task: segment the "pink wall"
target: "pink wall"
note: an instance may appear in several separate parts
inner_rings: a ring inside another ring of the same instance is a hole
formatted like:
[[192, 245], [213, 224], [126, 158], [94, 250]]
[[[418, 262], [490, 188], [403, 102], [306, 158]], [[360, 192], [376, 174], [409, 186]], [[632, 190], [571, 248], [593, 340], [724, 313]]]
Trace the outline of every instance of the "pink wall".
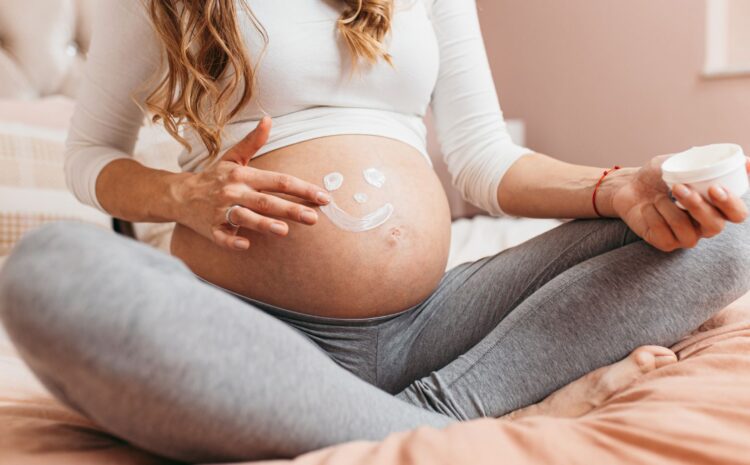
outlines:
[[524, 119], [527, 125], [527, 144], [533, 149], [568, 161], [606, 166], [616, 163], [639, 164], [654, 155], [674, 152], [695, 145], [729, 141], [740, 143], [750, 152], [750, 77], [707, 81], [700, 76], [704, 59], [705, 2], [701, 0], [479, 0], [485, 37], [502, 104], [507, 117]]

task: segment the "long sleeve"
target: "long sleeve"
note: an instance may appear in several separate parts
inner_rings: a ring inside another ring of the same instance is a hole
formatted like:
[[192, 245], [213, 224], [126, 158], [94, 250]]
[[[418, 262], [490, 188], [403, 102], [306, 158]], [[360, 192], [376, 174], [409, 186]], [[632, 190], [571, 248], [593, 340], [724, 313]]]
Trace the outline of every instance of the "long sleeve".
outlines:
[[518, 158], [533, 151], [513, 143], [505, 124], [495, 88], [480, 28], [475, 0], [435, 0], [432, 9], [432, 21], [438, 40], [440, 55], [440, 68], [438, 80], [432, 98], [432, 106], [439, 143], [454, 184], [467, 201], [495, 215], [503, 215], [498, 200], [498, 188], [505, 173]]
[[131, 156], [145, 116], [142, 107], [147, 92], [144, 87], [158, 69], [160, 61], [158, 42], [142, 2], [131, 0], [98, 0], [92, 41], [66, 146], [65, 157], [65, 173], [68, 187], [80, 201], [103, 210], [96, 197], [95, 185], [98, 175], [105, 166], [114, 160]]

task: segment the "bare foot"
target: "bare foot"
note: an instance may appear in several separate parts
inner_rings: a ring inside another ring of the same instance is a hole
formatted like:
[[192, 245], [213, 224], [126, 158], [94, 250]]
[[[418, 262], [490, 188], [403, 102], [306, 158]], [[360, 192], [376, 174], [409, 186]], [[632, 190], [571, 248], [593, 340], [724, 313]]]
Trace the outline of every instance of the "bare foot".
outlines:
[[677, 358], [674, 352], [664, 347], [656, 346], [644, 346], [636, 349], [628, 357], [621, 361], [594, 371], [555, 392], [541, 402], [513, 412], [502, 418], [511, 420], [538, 415], [572, 418], [582, 416], [600, 405], [615, 394], [628, 387], [641, 376], [656, 369], [676, 362]]

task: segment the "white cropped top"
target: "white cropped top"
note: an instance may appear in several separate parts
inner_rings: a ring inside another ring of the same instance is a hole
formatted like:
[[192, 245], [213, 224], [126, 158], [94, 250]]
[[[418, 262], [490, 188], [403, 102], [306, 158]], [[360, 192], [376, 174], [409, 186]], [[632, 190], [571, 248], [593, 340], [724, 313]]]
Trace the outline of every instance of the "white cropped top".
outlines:
[[[336, 31], [336, 22], [342, 12], [342, 4], [334, 0], [257, 0], [250, 3], [254, 14], [270, 38], [266, 45], [256, 27], [243, 15], [240, 20], [248, 50], [256, 63], [255, 97], [228, 125], [224, 142], [227, 149], [251, 131], [264, 114], [275, 118], [268, 144], [257, 155], [299, 142], [325, 136], [347, 134], [377, 135], [403, 141], [427, 156], [424, 117], [430, 105], [434, 115], [438, 139], [454, 183], [468, 201], [494, 214], [502, 214], [496, 195], [502, 176], [519, 157], [532, 151], [513, 143], [503, 120], [480, 31], [475, 0], [395, 0], [397, 8], [387, 46], [395, 67], [382, 63], [372, 66], [363, 64], [352, 74], [350, 54]], [[99, 0], [93, 38], [66, 149], [66, 175], [70, 189], [82, 202], [101, 208], [94, 193], [97, 176], [108, 162], [131, 155], [144, 119], [142, 104], [147, 92], [144, 86], [161, 67], [160, 45], [147, 14], [144, 0]], [[208, 153], [195, 133], [186, 128], [185, 135], [193, 149], [183, 151], [178, 162], [184, 171], [197, 171]]]

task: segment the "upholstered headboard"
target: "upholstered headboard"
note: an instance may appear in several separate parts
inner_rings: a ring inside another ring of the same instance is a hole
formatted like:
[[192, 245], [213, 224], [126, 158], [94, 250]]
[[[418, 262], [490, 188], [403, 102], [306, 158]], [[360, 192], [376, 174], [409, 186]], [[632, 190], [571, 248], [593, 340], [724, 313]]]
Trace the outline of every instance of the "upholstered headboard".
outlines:
[[30, 99], [59, 94], [72, 96], [82, 69], [83, 61], [90, 39], [92, 11], [95, 0], [0, 0], [0, 98]]

